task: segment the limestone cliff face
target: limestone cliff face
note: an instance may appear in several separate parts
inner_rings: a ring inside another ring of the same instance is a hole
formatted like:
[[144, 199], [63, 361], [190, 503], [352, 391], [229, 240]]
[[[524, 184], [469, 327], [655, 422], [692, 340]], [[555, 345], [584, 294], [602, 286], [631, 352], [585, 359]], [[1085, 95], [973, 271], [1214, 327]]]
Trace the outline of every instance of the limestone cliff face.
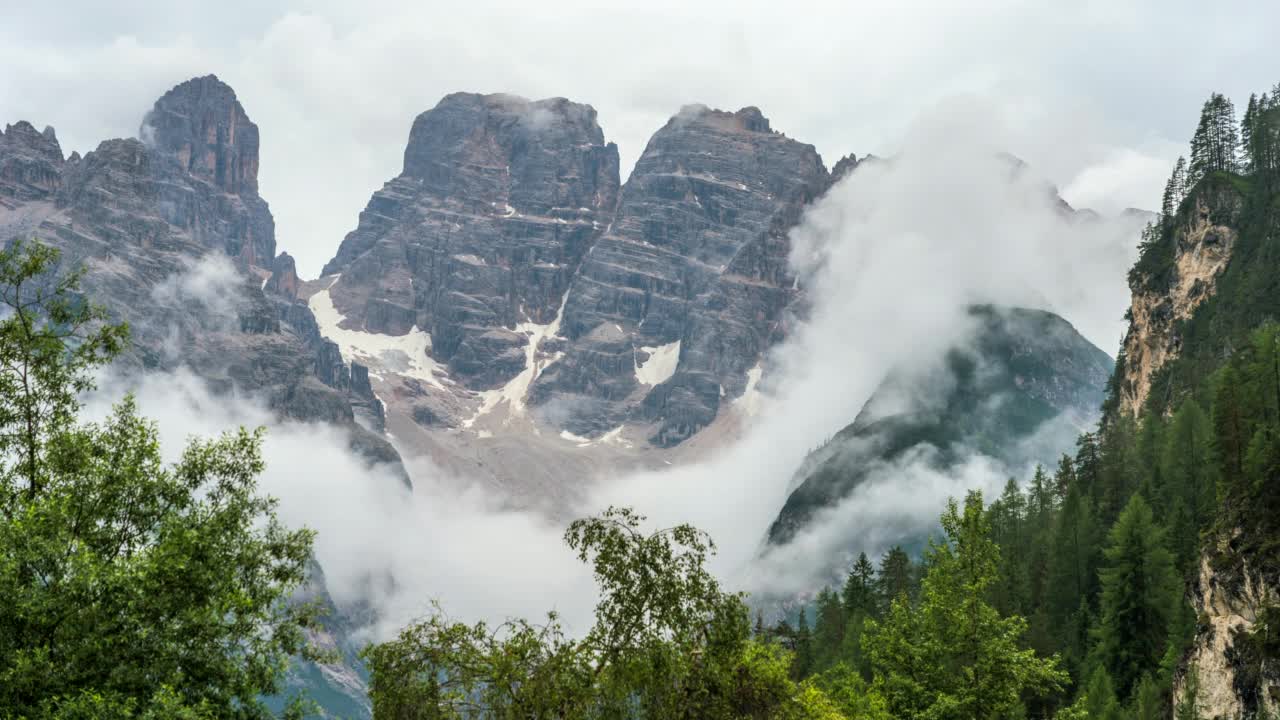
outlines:
[[1199, 573], [1187, 596], [1198, 616], [1198, 633], [1175, 679], [1174, 704], [1186, 698], [1193, 672], [1198, 684], [1196, 702], [1200, 717], [1216, 720], [1242, 720], [1255, 717], [1262, 711], [1274, 718], [1280, 709], [1280, 668], [1274, 660], [1267, 660], [1249, 649], [1250, 635], [1257, 627], [1262, 611], [1280, 602], [1277, 578], [1265, 576], [1242, 558], [1236, 558], [1233, 566], [1225, 567], [1224, 558], [1236, 556], [1229, 539], [1223, 539], [1216, 548], [1202, 554]]
[[33, 236], [62, 250], [65, 263], [87, 268], [84, 285], [88, 295], [131, 326], [132, 348], [122, 362], [136, 369], [163, 370], [190, 369], [219, 391], [237, 390], [260, 396], [282, 415], [302, 420], [335, 422], [351, 428], [355, 446], [376, 460], [399, 463], [397, 454], [380, 434], [358, 426], [358, 417], [377, 432], [381, 409], [371, 392], [352, 381], [361, 371], [344, 364], [335, 344], [323, 338], [307, 305], [297, 300], [297, 279], [288, 256], [275, 257], [274, 224], [267, 204], [257, 193], [259, 133], [229, 87], [211, 75], [181, 83], [158, 100], [146, 117], [138, 139], [108, 139], [84, 157], [64, 160], [52, 128], [38, 134], [28, 122], [9, 126], [0, 138], [0, 241]]
[[493, 415], [523, 415], [527, 406], [540, 424], [582, 440], [599, 439], [625, 425], [657, 446], [674, 446], [715, 420], [721, 404], [741, 394], [767, 348], [783, 334], [783, 312], [797, 295], [788, 269], [789, 233], [805, 206], [829, 187], [829, 175], [815, 149], [778, 133], [756, 107], [730, 112], [687, 106], [653, 136], [624, 188], [619, 188], [617, 148], [606, 143], [593, 108], [561, 99], [530, 101], [510, 96], [458, 93], [418, 117], [411, 130], [402, 173], [376, 193], [324, 272], [327, 278], [312, 300], [336, 318], [334, 331], [369, 349], [394, 341], [416, 349], [420, 332], [430, 336], [413, 383], [389, 381], [394, 368], [379, 369], [385, 396], [414, 405], [406, 411], [421, 425], [488, 432]]
[[0, 207], [14, 209], [22, 202], [47, 198], [59, 189], [64, 159], [54, 129], [47, 126], [43, 132], [39, 132], [28, 122], [20, 121], [0, 131]]
[[[569, 342], [563, 358], [540, 377], [531, 394], [534, 404], [571, 403], [576, 410], [564, 421], [572, 432], [593, 437], [626, 422], [649, 421], [656, 424], [653, 443], [674, 446], [714, 420], [722, 401], [741, 395], [751, 370], [780, 333], [781, 315], [796, 294], [787, 261], [790, 245], [787, 233], [798, 221], [803, 208], [828, 188], [829, 176], [816, 149], [778, 133], [754, 106], [733, 113], [694, 106], [686, 107], [653, 136], [626, 185], [613, 223], [588, 254], [566, 300], [562, 331]], [[643, 369], [661, 367], [664, 371], [648, 376]]]
[[1235, 223], [1241, 209], [1241, 197], [1228, 187], [1209, 185], [1201, 188], [1188, 198], [1177, 217], [1166, 262], [1147, 270], [1140, 265], [1131, 276], [1132, 303], [1130, 311], [1130, 325], [1123, 343], [1123, 356], [1117, 392], [1121, 411], [1136, 416], [1148, 401], [1153, 376], [1180, 352], [1182, 340], [1178, 333], [1178, 324], [1191, 318], [1196, 308], [1216, 291], [1216, 280], [1230, 260], [1237, 237]]
[[617, 146], [605, 142], [594, 108], [559, 98], [533, 102], [512, 96], [459, 93], [447, 97], [415, 120], [404, 156], [403, 172], [377, 191], [323, 273], [342, 275], [329, 289], [332, 302], [353, 329], [400, 336], [417, 327], [430, 333], [432, 358], [447, 365], [451, 378], [475, 389], [490, 388], [510, 380], [525, 368], [528, 337], [514, 330], [519, 323], [547, 324], [555, 317], [582, 258], [610, 222], [620, 185]]

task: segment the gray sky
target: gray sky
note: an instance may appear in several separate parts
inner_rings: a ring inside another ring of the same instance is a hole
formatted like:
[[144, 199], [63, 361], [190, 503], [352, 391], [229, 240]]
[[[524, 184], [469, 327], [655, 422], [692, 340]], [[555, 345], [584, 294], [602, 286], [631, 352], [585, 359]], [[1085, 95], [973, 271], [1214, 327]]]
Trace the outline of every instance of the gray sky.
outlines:
[[280, 246], [298, 257], [303, 274], [314, 275], [333, 252], [373, 190], [398, 172], [411, 119], [450, 91], [511, 92], [535, 98], [559, 95], [596, 106], [607, 138], [619, 144], [626, 174], [652, 132], [683, 104], [695, 102], [731, 109], [751, 104], [761, 107], [776, 129], [817, 146], [829, 166], [845, 152], [891, 154], [916, 118], [952, 95], [976, 94], [997, 101], [1009, 130], [1008, 147], [1061, 186], [1070, 202], [1103, 210], [1155, 205], [1167, 170], [1193, 130], [1199, 105], [1211, 90], [1224, 91], [1242, 105], [1248, 93], [1280, 81], [1280, 3], [1267, 1], [1085, 0], [1069, 3], [1013, 0], [850, 2], [774, 1], [609, 3], [607, 9], [569, 0], [501, 3], [473, 0], [464, 3], [249, 0], [146, 2], [135, 0], [22, 3], [0, 0], [6, 6], [0, 35], [0, 121], [55, 125], [65, 150], [86, 152], [106, 137], [131, 136], [154, 99], [187, 77], [213, 72], [232, 85], [262, 133], [261, 189], [276, 217]]

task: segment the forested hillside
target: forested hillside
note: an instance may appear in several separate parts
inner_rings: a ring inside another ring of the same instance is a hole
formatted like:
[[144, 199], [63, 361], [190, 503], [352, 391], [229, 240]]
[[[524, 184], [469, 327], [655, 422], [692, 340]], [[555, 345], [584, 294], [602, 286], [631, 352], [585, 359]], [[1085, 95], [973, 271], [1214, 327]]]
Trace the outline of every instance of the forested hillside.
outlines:
[[[1046, 695], [1023, 694], [1018, 712], [1034, 717], [1159, 718], [1274, 718], [1280, 696], [1280, 645], [1274, 637], [1280, 581], [1280, 364], [1280, 225], [1280, 105], [1279, 88], [1251, 98], [1239, 126], [1229, 100], [1215, 93], [1206, 103], [1187, 160], [1179, 159], [1165, 193], [1162, 214], [1144, 232], [1142, 254], [1130, 277], [1134, 298], [1129, 331], [1097, 430], [1079, 436], [1076, 453], [1022, 483], [1014, 478], [984, 512], [990, 538], [1000, 547], [996, 571], [984, 595], [1003, 616], [1025, 618], [1024, 642], [1042, 655], [1056, 655], [1070, 678]], [[757, 632], [795, 650], [795, 675], [820, 677], [852, 668], [883, 694], [894, 717], [1011, 717], [1017, 714], [958, 714], [942, 696], [918, 705], [941, 685], [930, 674], [960, 672], [975, 683], [987, 671], [985, 651], [957, 655], [958, 642], [928, 623], [936, 597], [936, 557], [928, 553], [918, 566], [898, 547], [874, 564], [863, 555], [850, 571], [845, 587], [824, 589], [797, 628], [783, 624]], [[885, 657], [882, 633], [900, 623], [920, 634], [899, 647], [912, 661]]]

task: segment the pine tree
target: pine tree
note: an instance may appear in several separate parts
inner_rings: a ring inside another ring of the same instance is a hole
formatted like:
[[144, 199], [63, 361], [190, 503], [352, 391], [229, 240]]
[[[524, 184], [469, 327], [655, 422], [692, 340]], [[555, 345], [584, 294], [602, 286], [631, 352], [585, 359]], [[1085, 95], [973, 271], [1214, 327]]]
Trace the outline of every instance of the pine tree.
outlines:
[[1166, 720], [1168, 704], [1163, 685], [1150, 673], [1145, 673], [1139, 683], [1135, 692], [1132, 716], [1135, 720]]
[[885, 604], [890, 604], [900, 596], [905, 596], [909, 598], [914, 597], [914, 571], [911, 560], [903, 548], [899, 546], [894, 546], [881, 557], [878, 581], [879, 594]]
[[1180, 155], [1166, 184], [1162, 200], [1162, 219], [1165, 227], [1171, 227], [1174, 218], [1186, 192], [1186, 158]]
[[1256, 160], [1253, 154], [1253, 134], [1259, 112], [1257, 94], [1251, 94], [1240, 124], [1240, 146], [1245, 172], [1253, 172], [1257, 169]]
[[1250, 435], [1247, 425], [1241, 392], [1241, 378], [1232, 364], [1227, 364], [1216, 376], [1212, 412], [1212, 421], [1214, 433], [1214, 448], [1221, 470], [1221, 479], [1225, 492], [1222, 497], [1231, 497], [1242, 480], [1244, 458]]
[[1097, 435], [1092, 432], [1086, 432], [1081, 434], [1077, 440], [1077, 453], [1075, 461], [1076, 478], [1083, 486], [1083, 491], [1087, 496], [1092, 497], [1098, 492], [1100, 481], [1100, 456], [1097, 443]]
[[1172, 609], [1170, 601], [1177, 589], [1171, 554], [1165, 546], [1164, 534], [1155, 523], [1150, 508], [1140, 494], [1134, 494], [1109, 533], [1104, 566], [1100, 573], [1102, 588], [1098, 637], [1100, 658], [1113, 679], [1120, 696], [1128, 696], [1142, 675], [1158, 666], [1166, 646]]
[[1029, 593], [1031, 584], [1027, 574], [1027, 551], [1025, 526], [1028, 522], [1027, 499], [1014, 479], [1010, 477], [1000, 498], [993, 502], [988, 510], [988, 519], [991, 529], [991, 538], [1001, 549], [1000, 574], [993, 597], [997, 609], [1004, 614], [1025, 613], [1030, 603]]
[[1076, 484], [1076, 475], [1072, 458], [1067, 454], [1064, 453], [1061, 457], [1056, 471], [1054, 477], [1054, 488], [1058, 496], [1059, 501], [1064, 501], [1070, 488]]
[[801, 608], [794, 636], [794, 649], [795, 657], [792, 667], [792, 673], [797, 678], [804, 678], [813, 673], [814, 661], [812, 637], [807, 617], [807, 612], [806, 608]]
[[1090, 720], [1123, 720], [1124, 714], [1117, 698], [1112, 679], [1104, 668], [1097, 668], [1091, 675], [1084, 692], [1086, 716]]
[[1188, 172], [1188, 185], [1193, 186], [1210, 173], [1220, 171], [1234, 172], [1238, 170], [1237, 154], [1239, 143], [1234, 107], [1229, 99], [1215, 92], [1203, 106], [1200, 120], [1191, 142], [1191, 160]]
[[1165, 518], [1169, 533], [1169, 547], [1175, 556], [1177, 567], [1185, 569], [1191, 566], [1198, 552], [1200, 532], [1207, 527], [1213, 515], [1215, 487], [1212, 458], [1212, 428], [1208, 417], [1194, 399], [1189, 398], [1180, 405], [1169, 424], [1160, 459], [1160, 474], [1164, 481], [1160, 494], [1163, 499], [1161, 514]]
[[1078, 484], [1070, 488], [1056, 519], [1050, 558], [1049, 585], [1054, 591], [1048, 597], [1051, 625], [1059, 629], [1061, 642], [1071, 666], [1076, 667], [1084, 658], [1087, 637], [1079, 631], [1082, 618], [1086, 628], [1088, 623], [1088, 603], [1095, 591], [1099, 553], [1099, 531], [1088, 499]]
[[1043, 696], [1060, 689], [1068, 676], [1057, 667], [1057, 660], [1037, 657], [1033, 650], [1021, 648], [1019, 639], [1026, 630], [1026, 621], [1019, 616], [1003, 617], [986, 599], [998, 575], [1000, 550], [990, 538], [990, 529], [979, 491], [967, 496], [962, 512], [953, 500], [941, 519], [946, 541], [929, 545], [920, 605], [915, 612], [901, 599], [895, 601], [886, 619], [868, 629], [868, 650], [894, 717], [967, 718], [1004, 718], [1020, 708], [1023, 697]]
[[816, 600], [816, 615], [813, 636], [813, 664], [810, 672], [820, 672], [836, 664], [844, 645], [844, 636], [846, 617], [839, 596], [827, 586], [819, 594]]
[[880, 605], [877, 595], [875, 573], [874, 568], [865, 552], [861, 552], [847, 576], [842, 593], [842, 603], [846, 615], [852, 617], [856, 612], [868, 615], [875, 613]]

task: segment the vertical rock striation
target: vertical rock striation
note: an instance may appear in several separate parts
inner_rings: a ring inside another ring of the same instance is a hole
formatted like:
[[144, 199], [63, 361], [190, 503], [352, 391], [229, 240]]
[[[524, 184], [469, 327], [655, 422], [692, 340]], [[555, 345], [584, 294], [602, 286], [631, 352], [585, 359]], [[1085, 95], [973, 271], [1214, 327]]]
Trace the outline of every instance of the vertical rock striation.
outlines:
[[[629, 420], [642, 419], [657, 423], [652, 442], [666, 446], [681, 442], [715, 419], [721, 400], [741, 394], [750, 371], [776, 336], [783, 310], [796, 294], [787, 261], [790, 248], [787, 232], [797, 223], [804, 206], [826, 190], [829, 175], [815, 149], [772, 130], [768, 120], [754, 106], [732, 113], [689, 105], [653, 136], [625, 186], [614, 222], [585, 259], [567, 297], [562, 333], [570, 340], [564, 358], [548, 369], [534, 386], [532, 397], [573, 432], [593, 437]], [[639, 372], [660, 355], [668, 355], [672, 364], [656, 375]], [[572, 412], [555, 412], [562, 404]]]
[[414, 120], [401, 173], [373, 195], [355, 230], [348, 234], [323, 274], [342, 274], [329, 291], [336, 308], [356, 329], [403, 336], [415, 326], [430, 332], [432, 357], [447, 365], [452, 377], [473, 388], [490, 388], [509, 381], [525, 368], [528, 337], [514, 330], [520, 322], [547, 324], [554, 319], [571, 280], [583, 257], [606, 226], [616, 203], [619, 184], [617, 147], [605, 142], [594, 108], [559, 98], [533, 102], [508, 95], [452, 94]]

